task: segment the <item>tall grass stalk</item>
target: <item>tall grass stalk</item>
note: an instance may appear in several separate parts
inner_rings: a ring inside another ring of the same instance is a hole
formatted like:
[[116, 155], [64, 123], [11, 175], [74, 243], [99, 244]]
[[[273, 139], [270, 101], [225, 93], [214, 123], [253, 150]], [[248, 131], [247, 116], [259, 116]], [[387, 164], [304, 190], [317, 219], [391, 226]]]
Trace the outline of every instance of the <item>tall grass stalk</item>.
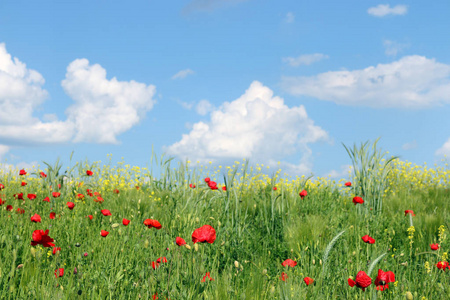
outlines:
[[377, 214], [380, 214], [382, 210], [383, 200], [384, 193], [388, 186], [388, 176], [392, 169], [391, 162], [399, 157], [393, 156], [387, 159], [386, 158], [388, 152], [383, 152], [381, 148], [377, 148], [378, 138], [372, 143], [369, 141], [362, 143], [359, 147], [355, 144], [352, 148], [348, 147], [344, 144], [343, 145], [352, 161], [353, 169], [353, 184], [356, 195], [364, 198], [366, 210], [367, 213], [369, 208], [373, 208]]

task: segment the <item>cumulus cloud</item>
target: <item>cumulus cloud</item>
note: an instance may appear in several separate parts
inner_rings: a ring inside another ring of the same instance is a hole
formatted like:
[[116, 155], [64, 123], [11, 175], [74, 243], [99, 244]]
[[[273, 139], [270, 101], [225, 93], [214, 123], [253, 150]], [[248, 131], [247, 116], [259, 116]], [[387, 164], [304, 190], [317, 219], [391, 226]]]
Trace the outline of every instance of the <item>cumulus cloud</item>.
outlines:
[[42, 88], [45, 82], [43, 76], [35, 70], [28, 69], [24, 63], [17, 58], [13, 58], [7, 51], [4, 43], [0, 43], [0, 126], [10, 124], [25, 123], [30, 124], [36, 121], [32, 116], [33, 111], [41, 104], [45, 101], [48, 95], [47, 91]]
[[291, 12], [288, 12], [285, 17], [285, 22], [288, 23], [294, 23], [295, 19], [295, 15]]
[[348, 178], [349, 174], [349, 171], [351, 171], [352, 167], [351, 165], [342, 165], [340, 168], [340, 170], [332, 170], [328, 172], [325, 176], [325, 177], [329, 177], [335, 179]]
[[389, 15], [404, 15], [408, 12], [408, 7], [405, 5], [397, 5], [391, 8], [389, 4], [381, 4], [379, 5], [374, 7], [370, 7], [367, 11], [370, 15], [377, 17], [383, 17]]
[[395, 41], [388, 40], [384, 40], [383, 43], [383, 44], [385, 48], [385, 54], [388, 56], [395, 56], [400, 52], [409, 47], [409, 44], [399, 43]]
[[155, 87], [134, 81], [118, 81], [114, 76], [110, 81], [106, 77], [106, 70], [97, 64], [90, 65], [88, 59], [78, 59], [69, 64], [67, 70], [66, 77], [62, 82], [62, 86], [67, 94], [73, 99], [75, 103], [67, 109], [68, 122], [73, 123], [76, 129], [74, 142], [113, 143], [117, 143], [117, 135], [129, 130], [132, 126], [136, 125], [154, 105], [155, 101], [153, 97], [155, 93]]
[[450, 66], [422, 56], [413, 55], [404, 57], [397, 61], [387, 64], [380, 64], [359, 70], [347, 71], [331, 71], [308, 77], [283, 77], [281, 84], [284, 90], [291, 94], [301, 96], [311, 96], [321, 100], [332, 101], [339, 104], [378, 107], [400, 107], [417, 108], [450, 103]]
[[235, 4], [242, 2], [248, 1], [250, 0], [193, 0], [185, 6], [182, 11], [183, 14], [188, 14], [193, 12], [198, 11], [210, 12], [222, 7]]
[[184, 69], [186, 70], [182, 70], [177, 73], [176, 74], [172, 76], [172, 80], [179, 79], [183, 79], [187, 77], [189, 75], [191, 75], [195, 73], [193, 70], [189, 69]]
[[327, 133], [309, 118], [303, 106], [289, 108], [280, 97], [273, 96], [273, 91], [255, 80], [242, 96], [231, 102], [225, 102], [218, 108], [211, 112], [209, 122], [196, 122], [189, 133], [182, 136], [181, 140], [168, 147], [167, 152], [180, 158], [204, 161], [220, 161], [228, 159], [234, 159], [251, 158], [255, 161], [262, 162], [273, 162], [294, 154], [300, 154], [301, 160], [296, 169], [304, 171], [310, 170], [310, 160], [311, 150], [307, 145], [328, 139]]
[[415, 139], [414, 141], [403, 144], [402, 147], [403, 150], [411, 150], [417, 148], [418, 144], [417, 146], [417, 143]]
[[214, 109], [214, 106], [207, 100], [203, 99], [198, 102], [196, 106], [196, 111], [198, 114], [203, 116], [206, 115]]
[[435, 154], [439, 156], [445, 156], [443, 155], [450, 156], [450, 137], [443, 145], [443, 146], [438, 149]]
[[41, 74], [34, 70], [27, 68], [25, 64], [10, 55], [6, 50], [5, 44], [0, 44], [0, 143], [3, 147], [3, 152], [11, 146], [53, 144], [69, 142], [117, 143], [116, 137], [139, 122], [154, 103], [153, 96], [155, 92], [154, 86], [133, 81], [121, 82], [114, 78], [110, 80], [106, 79], [106, 71], [99, 65], [90, 65], [86, 59], [78, 59], [71, 63], [67, 69], [66, 78], [62, 83], [64, 90], [75, 102], [67, 110], [67, 120], [59, 120], [55, 114], [45, 114], [42, 120], [33, 116], [33, 112], [47, 99], [48, 93], [42, 87], [45, 81]]
[[311, 54], [301, 55], [297, 57], [289, 57], [283, 58], [283, 62], [284, 62], [290, 65], [290, 66], [297, 67], [301, 65], [310, 65], [316, 62], [318, 62], [324, 59], [328, 59], [329, 57], [330, 56], [319, 53], [313, 53], [315, 54]]
[[9, 147], [5, 145], [0, 145], [0, 164], [1, 162], [4, 158], [6, 153], [9, 151], [10, 147]]

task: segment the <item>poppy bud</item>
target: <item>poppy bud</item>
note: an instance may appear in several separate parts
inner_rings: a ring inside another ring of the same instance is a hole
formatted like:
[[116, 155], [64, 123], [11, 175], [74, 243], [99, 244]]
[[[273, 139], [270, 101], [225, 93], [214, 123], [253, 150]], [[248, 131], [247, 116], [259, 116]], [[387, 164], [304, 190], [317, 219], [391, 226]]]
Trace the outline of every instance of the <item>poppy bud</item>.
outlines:
[[266, 270], [268, 269], [263, 269], [262, 274], [265, 275], [266, 275], [268, 271]]
[[30, 252], [33, 257], [35, 257], [36, 256], [36, 252], [35, 248], [30, 248]]
[[313, 265], [315, 265], [315, 259], [312, 260]]
[[197, 251], [198, 251], [199, 247], [198, 248], [198, 243], [195, 243], [194, 246], [194, 250]]
[[149, 244], [149, 241], [147, 240], [145, 240], [144, 244], [144, 248], [148, 248]]
[[405, 295], [406, 299], [408, 300], [412, 300], [413, 298], [413, 296], [411, 292], [407, 291]]
[[191, 246], [187, 244], [185, 246], [189, 251], [191, 248]]
[[113, 229], [118, 227], [121, 225], [118, 223], [113, 223], [111, 226]]
[[[234, 261], [234, 266], [237, 268], [239, 268], [239, 262], [238, 261]], [[197, 244], [196, 243], [196, 245], [197, 245]]]

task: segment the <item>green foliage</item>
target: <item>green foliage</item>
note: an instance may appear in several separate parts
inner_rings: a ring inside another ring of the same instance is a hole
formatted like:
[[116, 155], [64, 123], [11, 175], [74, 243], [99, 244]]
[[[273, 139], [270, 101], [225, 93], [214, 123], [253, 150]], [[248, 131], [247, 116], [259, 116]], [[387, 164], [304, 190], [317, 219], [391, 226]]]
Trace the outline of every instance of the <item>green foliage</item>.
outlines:
[[391, 164], [397, 157], [393, 156], [388, 159], [385, 158], [388, 152], [384, 152], [376, 146], [379, 138], [372, 143], [372, 144], [368, 141], [357, 147], [355, 143], [352, 149], [343, 144], [348, 154], [352, 161], [353, 177], [352, 183], [355, 194], [361, 196], [365, 202], [366, 212], [369, 208], [373, 208], [376, 213], [380, 214], [382, 210], [383, 199], [388, 183], [388, 176], [391, 171]]

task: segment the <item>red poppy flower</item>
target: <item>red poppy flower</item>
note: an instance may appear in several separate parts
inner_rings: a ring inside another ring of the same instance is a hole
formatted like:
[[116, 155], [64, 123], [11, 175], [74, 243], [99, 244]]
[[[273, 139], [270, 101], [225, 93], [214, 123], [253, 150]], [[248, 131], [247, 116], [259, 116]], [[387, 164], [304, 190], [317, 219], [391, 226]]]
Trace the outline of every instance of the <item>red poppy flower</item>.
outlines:
[[0, 197], [0, 206], [4, 204], [6, 202], [4, 201], [3, 201]]
[[20, 194], [14, 194], [13, 196], [18, 199], [20, 200], [24, 200], [23, 195], [23, 193], [18, 193]]
[[356, 285], [358, 287], [365, 291], [365, 287], [366, 288], [371, 285], [372, 281], [372, 279], [363, 271], [359, 271], [357, 275], [356, 274], [356, 279], [355, 281], [350, 278], [348, 280], [348, 284], [352, 287]]
[[4, 189], [6, 187], [4, 185], [0, 183], [0, 191]]
[[36, 214], [31, 217], [31, 221], [37, 223], [37, 222], [41, 222], [41, 217], [37, 214]]
[[121, 192], [117, 189], [114, 189], [114, 193], [119, 194]]
[[223, 191], [226, 191], [227, 189], [226, 185], [225, 187], [224, 185], [222, 188]]
[[216, 190], [218, 189], [217, 184], [215, 181], [210, 181], [208, 182], [208, 186], [209, 186], [211, 190]]
[[127, 226], [130, 222], [130, 220], [123, 218], [122, 222], [124, 226]]
[[56, 198], [60, 197], [61, 193], [59, 192], [52, 192], [52, 196], [55, 198]]
[[33, 246], [35, 246], [39, 244], [43, 246], [44, 247], [53, 247], [56, 245], [51, 242], [55, 241], [49, 236], [48, 235], [49, 231], [48, 228], [45, 232], [42, 230], [35, 230], [32, 235], [32, 239], [31, 244]]
[[299, 196], [302, 198], [300, 199], [304, 199], [307, 195], [307, 191], [306, 190], [302, 190], [299, 194]]
[[385, 272], [380, 269], [378, 270], [378, 274], [375, 280], [375, 283], [373, 283], [377, 286], [377, 290], [381, 290], [382, 291], [389, 288], [389, 287], [388, 283], [395, 282], [395, 276], [393, 272], [391, 271], [389, 271]]
[[92, 176], [93, 174], [93, 172], [89, 170], [87, 170], [86, 173], [87, 176]]
[[286, 281], [286, 280], [288, 277], [286, 273], [284, 272], [283, 271], [280, 278], [282, 281]]
[[195, 184], [191, 184], [193, 183], [189, 184], [189, 187], [192, 188], [196, 188]]
[[43, 172], [40, 172], [40, 177], [42, 178], [46, 178], [47, 176], [48, 175]]
[[56, 215], [56, 213], [55, 212], [51, 212], [49, 216], [50, 219], [55, 219]]
[[87, 218], [89, 218], [91, 221], [93, 218], [93, 216], [92, 215], [88, 215]]
[[27, 184], [27, 183], [23, 181], [22, 183], [21, 181], [21, 186], [26, 186]]
[[98, 192], [94, 192], [94, 196], [100, 196], [102, 195]]
[[352, 183], [350, 182], [346, 182], [344, 185], [348, 187], [351, 187]]
[[53, 247], [52, 254], [54, 255], [58, 254], [56, 253], [61, 251], [61, 248], [59, 247], [55, 247], [57, 246]]
[[140, 188], [140, 187], [136, 185], [135, 187], [138, 191]]
[[206, 272], [206, 274], [203, 278], [201, 282], [205, 282], [206, 280], [207, 277], [210, 281], [214, 281], [214, 279], [210, 276], [210, 272]]
[[273, 188], [273, 191], [276, 191], [277, 189], [277, 187], [275, 185]]
[[37, 196], [34, 194], [28, 194], [27, 197], [29, 200], [34, 200]]
[[67, 202], [67, 205], [70, 210], [72, 210], [75, 206], [76, 205], [72, 202]]
[[303, 279], [307, 286], [308, 286], [314, 282], [314, 279], [310, 278], [311, 277], [306, 277]]
[[183, 238], [179, 237], [176, 237], [176, 243], [178, 246], [182, 246], [186, 244], [186, 242]]
[[94, 202], [101, 203], [105, 202], [104, 201], [104, 200], [101, 196], [97, 196], [99, 197], [94, 198]]
[[198, 242], [207, 242], [211, 244], [215, 241], [216, 237], [216, 232], [214, 228], [209, 225], [205, 225], [195, 230], [194, 231], [192, 235], [192, 240], [194, 244]]
[[375, 239], [374, 239], [368, 235], [366, 235], [362, 237], [362, 240], [366, 243], [373, 244], [375, 243]]
[[444, 270], [449, 267], [449, 263], [445, 261], [441, 261], [437, 263], [436, 266], [439, 269]]
[[290, 267], [295, 267], [297, 264], [297, 262], [292, 260], [293, 259], [286, 259], [282, 264], [283, 267], [289, 266]]
[[12, 205], [7, 205], [6, 209], [9, 211], [12, 211], [13, 209]]
[[90, 196], [92, 197], [93, 196], [92, 191], [93, 190], [87, 189], [86, 188], [86, 193]]
[[25, 175], [28, 173], [23, 169], [22, 168], [19, 172], [19, 174], [20, 176]]
[[405, 216], [408, 216], [406, 215], [411, 214], [413, 216], [415, 216], [414, 212], [412, 211], [414, 210], [405, 210]]
[[50, 202], [50, 198], [48, 197], [47, 197], [43, 199], [43, 201], [48, 202]]
[[435, 251], [439, 249], [440, 247], [438, 243], [434, 243], [436, 244], [430, 244], [430, 246], [431, 250]]
[[63, 277], [64, 273], [64, 269], [62, 268], [58, 268], [60, 269], [55, 270], [55, 276], [56, 278], [61, 277]]
[[154, 270], [159, 267], [160, 264], [154, 261], [152, 261], [152, 267]]
[[211, 182], [210, 181], [210, 178], [208, 177], [203, 180], [207, 183]]
[[103, 209], [102, 211], [101, 209], [101, 213], [105, 216], [111, 216], [111, 212], [107, 209]]
[[101, 231], [101, 235], [102, 237], [106, 237], [109, 233], [108, 231], [102, 230]]
[[18, 214], [24, 214], [25, 212], [25, 210], [21, 208], [17, 208], [17, 210], [16, 210]]
[[167, 258], [165, 257], [161, 257], [156, 260], [156, 261], [158, 264], [163, 263], [167, 263]]
[[157, 229], [161, 229], [162, 227], [162, 225], [156, 220], [151, 219], [147, 219], [145, 220], [144, 221], [144, 226], [145, 224], [148, 228], [152, 228], [153, 227]]
[[359, 204], [363, 204], [364, 202], [364, 201], [361, 197], [357, 196], [355, 197], [354, 197], [352, 201], [355, 205]]

